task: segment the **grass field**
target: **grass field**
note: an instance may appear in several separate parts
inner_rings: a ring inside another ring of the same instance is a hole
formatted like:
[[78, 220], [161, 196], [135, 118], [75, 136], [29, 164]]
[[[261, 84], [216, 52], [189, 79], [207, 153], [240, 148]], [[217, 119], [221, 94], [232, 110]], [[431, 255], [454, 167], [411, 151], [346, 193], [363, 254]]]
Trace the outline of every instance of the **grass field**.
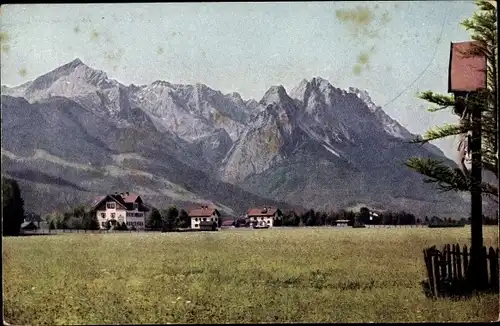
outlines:
[[[442, 229], [356, 229], [312, 228], [255, 230], [249, 231], [227, 230], [211, 233], [189, 233], [73, 234], [8, 238], [3, 239], [4, 316], [7, 322], [15, 325], [62, 324], [198, 323], [301, 322], [413, 322], [438, 321], [490, 321], [498, 319], [498, 295], [483, 295], [460, 301], [426, 299], [419, 282], [426, 278], [422, 251], [424, 247], [449, 243], [469, 244], [470, 228]], [[498, 247], [498, 232], [496, 227], [484, 227], [485, 245]]]

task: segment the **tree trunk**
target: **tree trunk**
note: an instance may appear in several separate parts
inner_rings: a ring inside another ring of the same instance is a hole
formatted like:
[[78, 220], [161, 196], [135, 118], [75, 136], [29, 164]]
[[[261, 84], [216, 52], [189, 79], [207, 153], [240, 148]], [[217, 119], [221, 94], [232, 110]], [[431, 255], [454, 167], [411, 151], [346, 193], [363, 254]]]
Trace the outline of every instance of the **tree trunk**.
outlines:
[[[471, 175], [471, 257], [468, 272], [468, 279], [473, 289], [481, 289], [484, 283], [483, 276], [483, 270], [484, 266], [482, 256], [483, 243], [482, 224], [482, 200], [481, 185], [482, 181], [481, 128], [482, 108], [475, 105], [471, 108], [472, 128], [472, 132], [471, 141], [469, 145], [472, 157]], [[468, 97], [473, 98], [473, 96]]]

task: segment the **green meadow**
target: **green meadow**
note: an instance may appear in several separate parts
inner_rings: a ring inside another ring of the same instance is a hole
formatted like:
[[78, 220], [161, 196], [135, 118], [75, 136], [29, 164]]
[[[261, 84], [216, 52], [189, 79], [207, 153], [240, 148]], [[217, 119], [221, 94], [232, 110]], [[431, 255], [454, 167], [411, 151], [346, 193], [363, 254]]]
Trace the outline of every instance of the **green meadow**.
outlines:
[[[425, 247], [450, 243], [469, 244], [470, 228], [446, 228], [340, 229], [314, 228], [251, 230], [224, 230], [217, 232], [173, 233], [60, 234], [48, 236], [14, 237], [3, 238], [3, 299], [5, 320], [12, 325], [183, 323], [334, 322], [417, 322], [450, 321], [492, 321], [499, 317], [498, 295], [483, 294], [467, 300], [427, 299], [420, 284], [426, 277], [422, 251]], [[484, 227], [485, 245], [498, 247], [498, 227]]]

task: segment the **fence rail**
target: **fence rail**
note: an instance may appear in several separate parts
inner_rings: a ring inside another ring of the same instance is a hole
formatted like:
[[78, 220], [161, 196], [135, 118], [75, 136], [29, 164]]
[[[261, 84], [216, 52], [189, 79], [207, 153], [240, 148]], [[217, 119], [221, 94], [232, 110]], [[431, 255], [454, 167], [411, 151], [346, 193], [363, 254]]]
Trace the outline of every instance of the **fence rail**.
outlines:
[[[435, 246], [424, 249], [424, 256], [428, 277], [428, 289], [434, 297], [444, 296], [447, 294], [452, 294], [456, 291], [458, 287], [465, 287], [467, 284], [467, 270], [469, 266], [471, 253], [465, 244], [462, 249], [458, 244], [448, 245], [447, 243], [440, 252]], [[499, 249], [483, 247], [481, 258], [486, 269], [483, 269], [481, 280], [486, 290], [498, 292], [499, 286]]]

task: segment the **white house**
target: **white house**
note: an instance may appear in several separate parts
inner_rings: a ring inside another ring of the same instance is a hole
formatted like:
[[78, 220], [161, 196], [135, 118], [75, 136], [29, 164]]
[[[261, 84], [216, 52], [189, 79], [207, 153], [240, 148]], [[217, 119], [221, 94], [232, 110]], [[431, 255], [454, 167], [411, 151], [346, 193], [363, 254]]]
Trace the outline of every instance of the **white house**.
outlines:
[[220, 214], [218, 210], [214, 208], [210, 208], [207, 206], [202, 206], [201, 208], [193, 209], [188, 212], [188, 216], [190, 217], [191, 221], [191, 229], [200, 229], [200, 225], [205, 224], [205, 225], [216, 223], [217, 226], [220, 216]]
[[128, 228], [134, 227], [137, 229], [144, 229], [146, 214], [149, 210], [144, 204], [140, 196], [126, 192], [124, 193], [107, 195], [98, 197], [94, 202], [92, 206], [92, 211], [95, 212], [100, 228], [105, 228], [108, 220], [112, 225], [116, 225], [117, 222], [126, 224]]
[[251, 226], [269, 227], [273, 227], [275, 221], [281, 218], [282, 214], [278, 208], [265, 207], [263, 208], [252, 208], [247, 211], [246, 217], [249, 222]]

